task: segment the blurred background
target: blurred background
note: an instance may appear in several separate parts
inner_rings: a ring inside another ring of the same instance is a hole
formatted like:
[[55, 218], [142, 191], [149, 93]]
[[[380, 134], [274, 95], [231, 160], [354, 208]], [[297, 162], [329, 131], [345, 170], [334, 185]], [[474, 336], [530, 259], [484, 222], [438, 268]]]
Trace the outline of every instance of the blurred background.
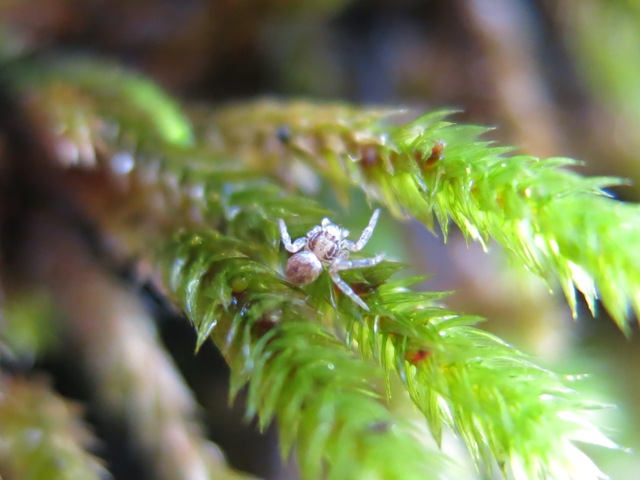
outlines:
[[[147, 75], [185, 102], [212, 106], [257, 97], [336, 99], [365, 104], [398, 105], [421, 111], [443, 108], [460, 109], [454, 120], [498, 127], [489, 138], [537, 156], [569, 156], [586, 162], [580, 172], [631, 178], [633, 185], [611, 192], [624, 201], [640, 201], [640, 0], [631, 0], [0, 0], [0, 54], [3, 62], [13, 58], [76, 55], [109, 59]], [[575, 322], [562, 296], [549, 294], [549, 287], [508, 262], [494, 246], [487, 254], [454, 232], [446, 244], [418, 224], [406, 223], [405, 245], [390, 237], [396, 229], [378, 228], [368, 251], [386, 250], [392, 256], [410, 262], [418, 272], [433, 274], [425, 288], [456, 291], [446, 303], [459, 311], [487, 316], [485, 327], [535, 357], [537, 362], [567, 374], [590, 373], [580, 386], [598, 399], [617, 405], [603, 420], [615, 441], [636, 450], [640, 448], [640, 381], [640, 343], [637, 332], [627, 340], [608, 318], [592, 318], [584, 306]], [[202, 405], [210, 437], [221, 445], [232, 465], [271, 479], [295, 478], [295, 466], [283, 466], [278, 458], [274, 430], [260, 437], [252, 425], [242, 424], [242, 402], [227, 410], [226, 366], [211, 346], [194, 357], [192, 328], [168, 307], [151, 287], [145, 286], [138, 293], [158, 319], [162, 338]], [[59, 392], [89, 405], [87, 412], [104, 444], [100, 450], [117, 479], [146, 478], [145, 468], [127, 444], [124, 430], [100, 419], [73, 359], [58, 352], [37, 360], [37, 368], [49, 372]], [[633, 453], [595, 451], [593, 455], [612, 479], [627, 479], [640, 470], [640, 459]], [[355, 229], [366, 222], [367, 208], [356, 198], [345, 217]], [[130, 273], [124, 272], [121, 282], [135, 286]]]

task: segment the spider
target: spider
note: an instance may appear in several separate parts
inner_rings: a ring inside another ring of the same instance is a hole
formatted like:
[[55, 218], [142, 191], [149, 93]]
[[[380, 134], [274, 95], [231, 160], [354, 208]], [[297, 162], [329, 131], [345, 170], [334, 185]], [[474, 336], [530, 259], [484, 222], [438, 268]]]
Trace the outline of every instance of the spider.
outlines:
[[288, 281], [297, 285], [308, 285], [317, 279], [325, 266], [332, 280], [338, 288], [367, 312], [369, 308], [347, 283], [340, 278], [338, 272], [342, 270], [367, 267], [375, 265], [382, 261], [384, 254], [379, 254], [372, 258], [348, 260], [350, 252], [356, 252], [361, 250], [369, 240], [377, 223], [380, 210], [376, 209], [357, 242], [345, 239], [349, 234], [348, 230], [344, 229], [333, 223], [327, 218], [322, 219], [321, 225], [314, 226], [304, 237], [299, 238], [292, 242], [285, 223], [281, 218], [279, 222], [280, 232], [285, 249], [295, 254], [288, 259], [285, 274]]

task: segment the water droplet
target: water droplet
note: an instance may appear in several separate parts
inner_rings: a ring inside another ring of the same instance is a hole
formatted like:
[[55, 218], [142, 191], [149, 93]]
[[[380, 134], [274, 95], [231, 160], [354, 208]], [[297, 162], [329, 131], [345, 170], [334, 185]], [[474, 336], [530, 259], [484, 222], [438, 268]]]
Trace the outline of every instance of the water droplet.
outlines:
[[135, 162], [133, 157], [130, 153], [126, 152], [121, 152], [114, 154], [111, 158], [111, 168], [113, 172], [119, 175], [125, 175], [131, 172], [135, 165]]

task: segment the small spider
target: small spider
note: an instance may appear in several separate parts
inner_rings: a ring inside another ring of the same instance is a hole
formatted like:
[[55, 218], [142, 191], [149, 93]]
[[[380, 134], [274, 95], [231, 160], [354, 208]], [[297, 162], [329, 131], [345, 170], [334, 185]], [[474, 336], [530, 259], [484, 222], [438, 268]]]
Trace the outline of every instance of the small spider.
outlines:
[[358, 241], [354, 242], [345, 238], [350, 234], [348, 230], [332, 223], [328, 218], [324, 218], [321, 223], [308, 232], [305, 237], [299, 238], [292, 242], [285, 223], [281, 218], [279, 222], [280, 232], [285, 249], [295, 254], [288, 259], [285, 274], [288, 281], [297, 285], [308, 285], [318, 278], [324, 267], [326, 267], [332, 280], [339, 289], [365, 310], [370, 310], [364, 302], [338, 274], [340, 270], [369, 267], [381, 262], [385, 255], [379, 254], [372, 258], [349, 260], [349, 253], [360, 251], [370, 239], [379, 217], [379, 209], [375, 209], [368, 225], [363, 231]]

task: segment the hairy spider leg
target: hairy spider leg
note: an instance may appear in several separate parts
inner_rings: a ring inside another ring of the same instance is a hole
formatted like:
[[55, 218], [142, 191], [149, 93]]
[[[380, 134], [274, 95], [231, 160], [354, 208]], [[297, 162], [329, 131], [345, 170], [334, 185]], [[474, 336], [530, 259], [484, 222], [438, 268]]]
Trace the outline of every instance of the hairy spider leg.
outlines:
[[352, 269], [363, 268], [373, 266], [381, 262], [384, 258], [384, 252], [371, 258], [357, 259], [354, 260], [340, 259], [332, 265], [332, 269], [335, 269], [336, 271]]
[[350, 251], [355, 252], [359, 251], [364, 247], [371, 237], [379, 216], [380, 209], [376, 209], [373, 214], [371, 218], [367, 227], [363, 231], [359, 240], [355, 243], [349, 240], [344, 240], [343, 246]]
[[291, 238], [287, 230], [284, 220], [279, 219], [279, 225], [281, 238], [284, 246], [286, 250], [292, 253], [298, 252], [304, 248], [307, 244], [308, 239], [306, 237], [302, 237], [297, 239], [292, 243]]
[[352, 289], [344, 280], [342, 280], [338, 274], [338, 271], [331, 269], [329, 272], [330, 277], [334, 283], [341, 291], [362, 308], [367, 311], [369, 311], [369, 307], [364, 302]]

